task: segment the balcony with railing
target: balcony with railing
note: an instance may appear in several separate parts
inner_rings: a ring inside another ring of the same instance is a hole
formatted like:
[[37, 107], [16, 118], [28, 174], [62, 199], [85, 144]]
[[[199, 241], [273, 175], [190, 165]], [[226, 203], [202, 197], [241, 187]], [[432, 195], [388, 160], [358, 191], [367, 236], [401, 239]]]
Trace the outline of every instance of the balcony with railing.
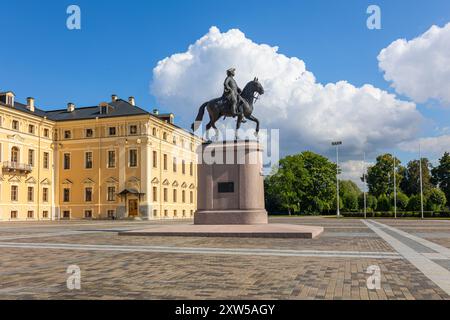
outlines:
[[31, 172], [32, 170], [32, 166], [28, 164], [20, 163], [16, 162], [6, 161], [7, 162], [3, 162], [3, 171], [5, 171], [13, 173], [18, 173], [27, 174]]

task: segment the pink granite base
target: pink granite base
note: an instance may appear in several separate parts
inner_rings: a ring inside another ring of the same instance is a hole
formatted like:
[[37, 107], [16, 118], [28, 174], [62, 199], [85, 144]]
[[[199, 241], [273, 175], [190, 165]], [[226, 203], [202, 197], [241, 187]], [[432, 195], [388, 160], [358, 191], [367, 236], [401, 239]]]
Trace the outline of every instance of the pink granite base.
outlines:
[[168, 236], [191, 237], [228, 237], [251, 238], [296, 238], [311, 239], [316, 237], [324, 231], [323, 227], [313, 226], [306, 226], [286, 224], [260, 224], [258, 225], [156, 225], [145, 229], [119, 232], [119, 236]]

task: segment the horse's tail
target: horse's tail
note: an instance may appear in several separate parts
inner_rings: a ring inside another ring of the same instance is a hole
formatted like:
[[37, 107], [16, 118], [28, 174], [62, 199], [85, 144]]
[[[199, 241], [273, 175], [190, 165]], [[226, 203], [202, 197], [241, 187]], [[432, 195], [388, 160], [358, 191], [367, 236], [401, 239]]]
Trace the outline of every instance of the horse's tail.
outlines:
[[200, 126], [204, 116], [205, 110], [208, 104], [208, 102], [205, 102], [199, 109], [199, 111], [194, 123], [192, 123], [191, 128], [194, 131], [196, 131]]

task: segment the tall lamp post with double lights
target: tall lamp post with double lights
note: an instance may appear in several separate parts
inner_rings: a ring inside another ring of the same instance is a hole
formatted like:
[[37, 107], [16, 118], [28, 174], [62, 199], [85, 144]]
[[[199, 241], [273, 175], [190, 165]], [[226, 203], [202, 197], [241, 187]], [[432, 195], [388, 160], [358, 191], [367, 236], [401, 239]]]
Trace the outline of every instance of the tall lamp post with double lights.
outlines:
[[332, 146], [335, 146], [336, 148], [336, 177], [337, 195], [337, 216], [339, 219], [340, 215], [340, 208], [339, 189], [339, 146], [342, 145], [342, 141], [334, 141], [336, 142], [332, 142]]

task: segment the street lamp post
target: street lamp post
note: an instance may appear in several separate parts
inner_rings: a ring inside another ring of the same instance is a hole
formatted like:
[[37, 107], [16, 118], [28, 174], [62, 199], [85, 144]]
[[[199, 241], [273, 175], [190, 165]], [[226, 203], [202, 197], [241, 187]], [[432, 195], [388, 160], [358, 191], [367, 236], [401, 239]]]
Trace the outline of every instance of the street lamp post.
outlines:
[[364, 151], [363, 166], [363, 191], [364, 209], [364, 217], [366, 220], [367, 216], [367, 206], [366, 189], [367, 185], [366, 184], [366, 155]]
[[336, 146], [336, 166], [337, 164], [336, 177], [337, 195], [337, 216], [339, 219], [340, 215], [340, 208], [339, 189], [339, 146], [342, 145], [342, 141], [334, 141], [336, 142], [332, 142], [332, 146]]
[[396, 181], [396, 160], [395, 156], [393, 157], [394, 161], [394, 194], [394, 217], [396, 220], [397, 216], [397, 198]]
[[421, 202], [421, 218], [424, 219], [424, 213], [423, 196], [423, 180], [422, 173], [423, 175], [422, 168], [422, 159], [421, 150], [421, 146], [419, 143], [419, 160], [420, 184]]

